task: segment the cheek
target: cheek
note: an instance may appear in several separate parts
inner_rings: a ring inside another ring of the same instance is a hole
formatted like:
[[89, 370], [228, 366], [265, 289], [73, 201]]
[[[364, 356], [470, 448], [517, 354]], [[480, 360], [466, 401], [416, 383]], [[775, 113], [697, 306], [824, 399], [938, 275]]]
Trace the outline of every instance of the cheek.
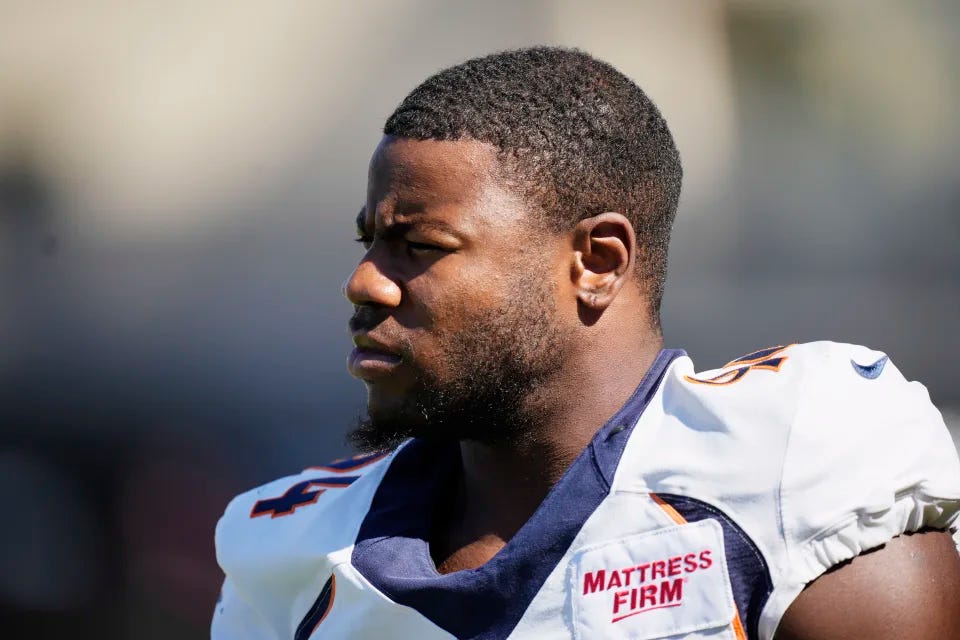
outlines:
[[498, 291], [481, 288], [464, 278], [443, 287], [425, 287], [411, 292], [411, 306], [410, 315], [415, 317], [415, 321], [407, 325], [408, 332], [416, 366], [438, 378], [447, 378], [451, 373], [450, 369], [463, 367], [463, 362], [454, 362], [466, 343], [475, 341], [480, 328], [484, 326], [504, 308], [507, 299]]
[[438, 264], [436, 270], [426, 272], [408, 282], [405, 288], [409, 303], [407, 312], [411, 321], [409, 327], [425, 334], [445, 334], [458, 331], [462, 327], [470, 324], [471, 317], [481, 313], [486, 309], [495, 308], [503, 304], [506, 279], [498, 273], [492, 273], [487, 265], [477, 264], [467, 260], [451, 261], [441, 270]]
[[407, 282], [405, 286], [408, 304], [398, 319], [407, 328], [412, 339], [421, 342], [421, 347], [427, 350], [429, 344], [454, 339], [459, 332], [475, 330], [489, 323], [502, 314], [514, 315], [518, 306], [522, 307], [531, 291], [538, 291], [544, 288], [544, 280], [553, 279], [553, 270], [559, 266], [543, 264], [544, 258], [540, 255], [507, 256], [491, 254], [482, 256], [450, 256]]

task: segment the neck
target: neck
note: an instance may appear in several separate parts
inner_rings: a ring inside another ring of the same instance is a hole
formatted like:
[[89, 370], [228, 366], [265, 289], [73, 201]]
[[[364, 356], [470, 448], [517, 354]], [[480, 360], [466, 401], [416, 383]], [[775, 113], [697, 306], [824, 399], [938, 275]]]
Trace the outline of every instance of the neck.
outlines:
[[[493, 445], [463, 440], [460, 445], [463, 471], [461, 485], [435, 549], [435, 557], [441, 570], [457, 570], [483, 564], [503, 546], [530, 517], [573, 461], [588, 444], [596, 432], [629, 398], [662, 348], [662, 337], [652, 332], [644, 338], [604, 335], [602, 340], [591, 341], [568, 359], [562, 371], [539, 387], [528, 408], [539, 417], [534, 429], [522, 442], [505, 445]], [[460, 559], [456, 555], [472, 545], [472, 550]]]

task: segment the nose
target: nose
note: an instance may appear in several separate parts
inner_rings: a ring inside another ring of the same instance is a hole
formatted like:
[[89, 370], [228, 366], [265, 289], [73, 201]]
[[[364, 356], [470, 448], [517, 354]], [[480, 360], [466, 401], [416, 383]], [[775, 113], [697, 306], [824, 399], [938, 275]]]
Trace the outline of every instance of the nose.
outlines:
[[400, 305], [401, 299], [401, 291], [397, 283], [385, 275], [370, 259], [361, 261], [344, 284], [343, 290], [344, 294], [351, 303], [358, 306], [367, 305], [376, 305], [388, 307], [396, 307]]

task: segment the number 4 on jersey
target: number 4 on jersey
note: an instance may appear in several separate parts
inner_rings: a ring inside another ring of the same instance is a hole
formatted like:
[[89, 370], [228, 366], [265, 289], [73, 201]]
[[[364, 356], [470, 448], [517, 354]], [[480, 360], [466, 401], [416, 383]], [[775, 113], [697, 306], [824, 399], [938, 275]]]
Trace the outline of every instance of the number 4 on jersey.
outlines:
[[[343, 488], [348, 486], [361, 476], [338, 475], [312, 478], [301, 481], [292, 486], [280, 496], [257, 501], [253, 506], [250, 513], [251, 519], [269, 514], [271, 519], [292, 514], [299, 507], [315, 503], [321, 494], [331, 488]], [[378, 453], [339, 460], [323, 466], [309, 468], [308, 470], [320, 470], [340, 474], [352, 472], [380, 460], [387, 454]]]

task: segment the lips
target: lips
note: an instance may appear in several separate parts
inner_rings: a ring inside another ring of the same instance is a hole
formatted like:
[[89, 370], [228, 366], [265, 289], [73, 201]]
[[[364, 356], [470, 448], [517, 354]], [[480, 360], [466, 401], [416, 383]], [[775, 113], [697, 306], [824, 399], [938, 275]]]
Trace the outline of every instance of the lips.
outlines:
[[347, 363], [350, 374], [365, 381], [373, 380], [391, 374], [402, 362], [402, 358], [398, 351], [371, 338], [365, 334], [358, 334], [353, 337], [355, 348], [350, 352]]

